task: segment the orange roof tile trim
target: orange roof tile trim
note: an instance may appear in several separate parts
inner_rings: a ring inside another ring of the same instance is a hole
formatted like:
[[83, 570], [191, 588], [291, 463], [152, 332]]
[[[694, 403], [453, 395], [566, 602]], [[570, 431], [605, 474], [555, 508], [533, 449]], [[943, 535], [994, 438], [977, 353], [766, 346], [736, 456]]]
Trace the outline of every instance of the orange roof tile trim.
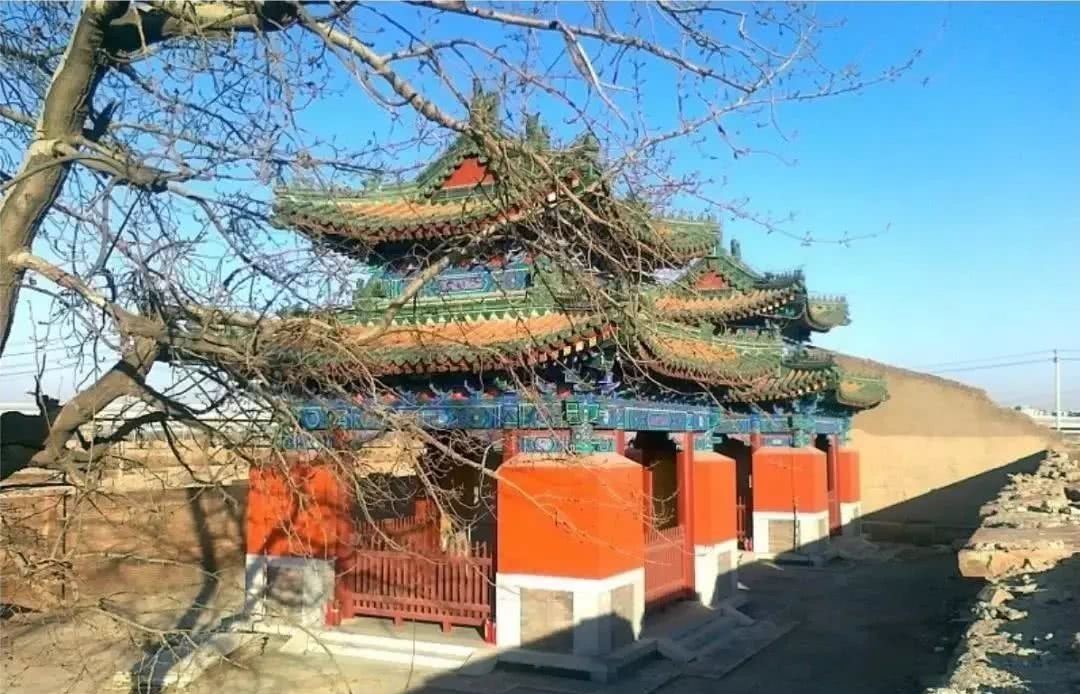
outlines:
[[329, 360], [337, 370], [348, 370], [350, 364], [378, 375], [388, 374], [469, 370], [484, 366], [506, 366], [515, 361], [524, 364], [535, 364], [589, 349], [613, 333], [613, 328], [596, 316], [551, 313], [539, 316], [498, 318], [416, 325], [395, 325], [385, 329], [371, 326], [355, 326], [320, 328], [310, 325], [298, 331], [281, 330], [271, 340], [278, 349]]
[[796, 288], [784, 288], [752, 290], [720, 297], [667, 295], [657, 298], [654, 304], [657, 309], [667, 316], [708, 316], [737, 318], [780, 307], [791, 300], [797, 293]]

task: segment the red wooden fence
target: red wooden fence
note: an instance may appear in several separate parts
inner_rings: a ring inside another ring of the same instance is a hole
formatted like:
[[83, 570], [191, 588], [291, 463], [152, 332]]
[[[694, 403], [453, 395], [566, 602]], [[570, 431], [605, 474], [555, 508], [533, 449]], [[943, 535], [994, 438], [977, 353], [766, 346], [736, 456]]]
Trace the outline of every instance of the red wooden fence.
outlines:
[[494, 561], [486, 543], [475, 543], [467, 556], [455, 556], [440, 552], [380, 549], [359, 547], [349, 558], [340, 579], [345, 581], [343, 617], [361, 615], [393, 618], [397, 624], [406, 619], [439, 623], [447, 631], [453, 625], [484, 626], [492, 620], [492, 597], [494, 578]]
[[353, 537], [353, 545], [338, 567], [338, 595], [342, 618], [369, 616], [392, 618], [397, 624], [406, 619], [439, 623], [447, 631], [452, 625], [485, 626], [492, 621], [492, 597], [494, 581], [494, 560], [487, 543], [472, 543], [464, 553], [448, 553], [442, 549], [438, 517], [426, 507], [419, 507], [413, 517], [382, 519], [366, 525]]
[[681, 597], [691, 589], [690, 577], [685, 575], [685, 555], [687, 551], [683, 525], [660, 530], [647, 526], [645, 530], [645, 602], [654, 604]]

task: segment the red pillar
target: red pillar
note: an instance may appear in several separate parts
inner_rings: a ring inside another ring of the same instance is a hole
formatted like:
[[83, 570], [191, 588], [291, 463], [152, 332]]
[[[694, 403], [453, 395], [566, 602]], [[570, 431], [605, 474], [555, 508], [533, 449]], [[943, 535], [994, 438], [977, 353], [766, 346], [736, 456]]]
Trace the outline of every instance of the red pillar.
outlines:
[[828, 446], [826, 455], [829, 525], [830, 535], [840, 535], [842, 525], [838, 489], [839, 474], [838, 467], [838, 437], [832, 434], [828, 439]]
[[[749, 478], [749, 493], [745, 500], [746, 506], [746, 510], [744, 513], [744, 522], [746, 526], [747, 548], [753, 550], [755, 547], [753, 512], [755, 508], [755, 495], [753, 491], [755, 473], [753, 463], [751, 462]], [[762, 448], [762, 436], [760, 432], [751, 432], [750, 437], [750, 448], [751, 460], [758, 449]]]
[[842, 530], [844, 534], [859, 534], [860, 530], [859, 518], [861, 514], [861, 497], [859, 453], [855, 450], [847, 447], [842, 447], [837, 450], [837, 465], [838, 469], [837, 486], [837, 494], [840, 511]]
[[655, 520], [654, 497], [653, 472], [648, 466], [643, 464], [641, 467], [643, 496], [643, 520], [645, 526], [651, 527]]
[[503, 461], [507, 461], [518, 452], [517, 447], [517, 430], [513, 429], [509, 429], [503, 431]]
[[335, 625], [349, 611], [345, 596], [348, 575], [343, 575], [350, 559], [352, 519], [349, 493], [339, 478], [334, 466], [306, 455], [289, 455], [278, 465], [250, 468], [249, 475], [246, 542], [249, 590], [267, 591], [269, 585], [253, 586], [255, 567], [262, 567], [265, 582], [271, 579], [265, 568], [283, 560], [295, 566], [295, 560], [309, 560], [317, 566], [333, 565], [333, 585], [320, 585], [320, 595], [325, 596], [325, 604], [300, 606], [302, 619], [309, 619], [313, 610], [317, 608], [325, 624]]
[[837, 448], [837, 464], [838, 468], [837, 477], [838, 501], [842, 503], [861, 503], [859, 452], [850, 448]]
[[678, 524], [683, 527], [685, 549], [684, 554], [684, 576], [690, 578], [694, 575], [694, 550], [693, 543], [695, 535], [694, 516], [693, 433], [685, 433], [682, 437], [682, 445], [677, 454], [677, 479], [678, 489], [677, 504]]
[[694, 526], [693, 544], [699, 546], [716, 544], [737, 539], [736, 504], [737, 506], [735, 460], [719, 453], [697, 451], [694, 455], [694, 506], [693, 510]]
[[694, 451], [694, 492], [693, 511], [694, 523], [692, 544], [695, 556], [694, 587], [702, 603], [709, 605], [734, 596], [737, 590], [737, 537], [736, 460], [711, 451]]
[[[534, 456], [519, 454], [499, 467], [496, 585], [497, 642], [499, 646], [589, 656], [603, 655], [638, 637], [645, 599], [644, 569], [645, 557], [640, 498], [642, 477], [638, 463], [609, 456]], [[570, 622], [548, 619], [553, 597], [575, 607], [584, 606], [591, 616], [566, 615]], [[614, 613], [613, 592], [630, 593], [630, 612]]]
[[354, 580], [352, 571], [354, 554], [353, 549], [353, 539], [354, 523], [352, 515], [352, 496], [346, 485], [339, 483], [338, 492], [337, 537], [335, 567], [334, 600], [327, 612], [326, 622], [328, 626], [339, 626], [342, 620], [353, 616], [352, 612], [350, 579]]

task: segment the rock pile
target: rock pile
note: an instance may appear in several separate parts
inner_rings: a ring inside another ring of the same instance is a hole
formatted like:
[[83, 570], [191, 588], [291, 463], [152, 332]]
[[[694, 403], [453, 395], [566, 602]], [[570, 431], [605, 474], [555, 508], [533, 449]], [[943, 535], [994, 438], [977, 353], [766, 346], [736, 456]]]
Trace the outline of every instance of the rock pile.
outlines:
[[1050, 453], [1034, 474], [1018, 474], [1012, 476], [1010, 484], [1004, 488], [998, 497], [982, 508], [983, 527], [1057, 528], [1068, 526], [1080, 526], [1080, 463], [1065, 452]]
[[1051, 455], [1034, 475], [1015, 475], [996, 500], [984, 507], [984, 523], [960, 554], [960, 572], [988, 579], [972, 610], [972, 622], [965, 635], [945, 687], [927, 690], [934, 694], [950, 694], [996, 691], [1020, 691], [1044, 694], [1080, 694], [1080, 458], [1061, 453]]

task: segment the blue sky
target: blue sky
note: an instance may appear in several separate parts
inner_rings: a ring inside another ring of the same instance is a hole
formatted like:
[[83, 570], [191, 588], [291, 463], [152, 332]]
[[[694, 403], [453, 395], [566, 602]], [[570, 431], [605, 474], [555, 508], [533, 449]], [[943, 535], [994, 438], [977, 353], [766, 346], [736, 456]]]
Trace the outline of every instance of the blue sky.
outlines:
[[[896, 83], [878, 86], [857, 95], [783, 107], [779, 122], [793, 136], [786, 142], [769, 133], [745, 135], [782, 153], [789, 165], [769, 156], [705, 159], [689, 147], [676, 165], [728, 181], [710, 191], [717, 197], [748, 198], [755, 211], [796, 215], [786, 230], [820, 240], [808, 245], [739, 220], [725, 222], [726, 236], [740, 238], [744, 258], [761, 269], [804, 268], [811, 290], [848, 296], [855, 322], [817, 340], [823, 346], [907, 367], [943, 364], [963, 369], [1050, 356], [992, 357], [1061, 349], [1080, 359], [1080, 245], [1074, 239], [1080, 220], [1080, 4], [833, 4], [818, 5], [821, 16], [847, 19], [846, 30], [829, 35], [825, 56], [859, 61], [869, 71], [903, 60], [915, 47], [924, 51], [912, 72]], [[961, 371], [944, 374], [983, 387], [1004, 402], [1051, 405], [1052, 368], [1048, 361], [1020, 366]], [[364, 99], [352, 89], [345, 99], [316, 105], [304, 118], [311, 124], [326, 118], [339, 132], [348, 119], [371, 122], [341, 104]], [[1063, 363], [1065, 404], [1080, 410], [1080, 360]], [[0, 400], [12, 399], [28, 388], [28, 378], [0, 378]], [[826, 241], [844, 236], [874, 235], [843, 246]], [[4, 359], [21, 365], [28, 357]], [[657, 110], [671, 107], [656, 98]]]
[[[850, 22], [838, 50], [871, 55], [899, 55], [904, 47], [921, 46], [926, 51], [907, 79], [859, 95], [790, 108], [784, 120], [800, 134], [783, 149], [798, 165], [786, 166], [766, 157], [732, 165], [729, 190], [749, 196], [761, 208], [798, 214], [792, 230], [822, 237], [885, 232], [847, 247], [825, 244], [805, 246], [737, 221], [727, 225], [727, 233], [741, 238], [744, 256], [761, 267], [804, 266], [812, 289], [846, 294], [852, 305], [854, 323], [818, 340], [821, 345], [899, 365], [915, 367], [1060, 348], [1080, 350], [1080, 114], [1080, 4], [902, 4], [823, 5], [828, 12], [845, 15]], [[1051, 404], [1052, 365], [1042, 364], [952, 372], [948, 376], [984, 387], [1003, 400]], [[1064, 405], [1080, 409], [1080, 360], [1062, 363]], [[963, 368], [1042, 357], [1032, 356], [952, 366]]]

